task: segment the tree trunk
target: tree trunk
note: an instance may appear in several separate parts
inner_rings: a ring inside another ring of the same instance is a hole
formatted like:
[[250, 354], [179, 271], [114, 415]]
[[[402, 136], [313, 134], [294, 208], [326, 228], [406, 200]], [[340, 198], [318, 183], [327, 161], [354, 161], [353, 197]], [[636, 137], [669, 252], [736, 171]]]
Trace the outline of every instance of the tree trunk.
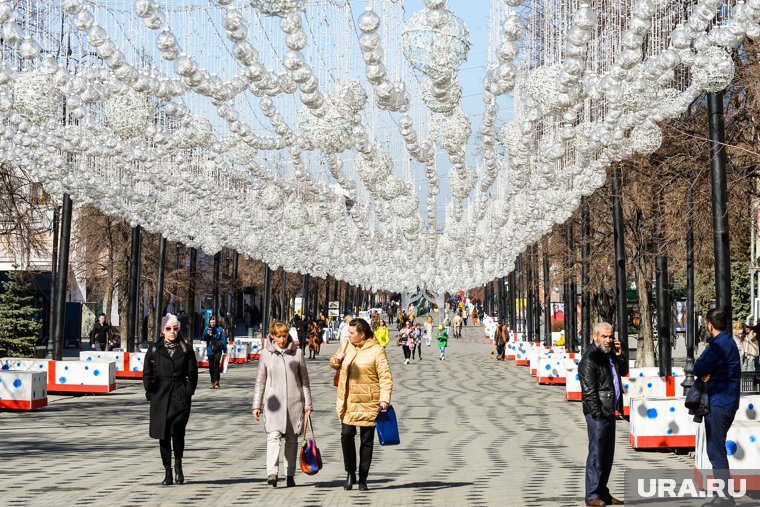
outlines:
[[639, 298], [640, 328], [637, 343], [637, 350], [636, 367], [651, 367], [656, 366], [654, 347], [652, 321], [652, 315], [650, 307], [650, 295], [648, 287], [651, 281], [651, 275], [646, 268], [645, 262], [642, 256], [637, 256], [634, 265], [634, 270]]

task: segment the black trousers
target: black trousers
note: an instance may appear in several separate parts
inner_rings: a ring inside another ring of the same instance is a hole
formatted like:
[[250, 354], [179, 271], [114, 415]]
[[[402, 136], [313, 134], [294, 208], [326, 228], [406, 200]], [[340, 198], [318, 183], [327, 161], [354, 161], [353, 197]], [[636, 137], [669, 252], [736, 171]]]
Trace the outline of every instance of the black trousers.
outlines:
[[422, 344], [418, 343], [412, 350], [411, 358], [414, 359], [415, 353], [416, 351], [420, 360], [422, 357]]
[[411, 349], [406, 345], [402, 345], [402, 349], [405, 359], [409, 359], [411, 356]]
[[[372, 460], [375, 429], [375, 426], [360, 426], [360, 461], [358, 469], [358, 475], [359, 481], [366, 481]], [[357, 426], [342, 424], [341, 435], [341, 440], [345, 470], [347, 473], [354, 474], [357, 470], [355, 439]]]
[[208, 354], [209, 370], [211, 382], [219, 381], [220, 379], [222, 353], [216, 354]]
[[607, 485], [610, 475], [614, 458], [616, 420], [614, 416], [600, 418], [595, 420], [590, 414], [585, 414], [589, 441], [585, 477], [585, 485], [586, 489], [585, 498], [587, 500], [598, 498], [606, 502], [610, 501], [611, 495]]
[[[730, 477], [729, 462], [728, 464], [726, 445], [727, 433], [733, 422], [735, 415], [735, 411], [730, 408], [717, 406], [711, 406], [709, 413], [704, 416], [706, 439], [706, 451], [712, 467], [714, 478], [723, 480], [724, 484], [728, 485]], [[724, 488], [723, 492], [727, 497], [728, 495]]]
[[181, 461], [183, 456], [185, 441], [185, 432], [189, 414], [181, 414], [166, 422], [166, 432], [163, 438], [159, 440], [160, 452], [162, 463], [165, 468], [171, 467], [171, 455], [173, 446], [175, 459]]

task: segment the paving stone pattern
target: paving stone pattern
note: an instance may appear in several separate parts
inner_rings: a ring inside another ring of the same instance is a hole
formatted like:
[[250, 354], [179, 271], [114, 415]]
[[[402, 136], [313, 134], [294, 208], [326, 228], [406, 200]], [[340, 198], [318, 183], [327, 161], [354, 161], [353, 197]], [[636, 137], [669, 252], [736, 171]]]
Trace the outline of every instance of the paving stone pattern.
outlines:
[[[314, 425], [325, 466], [315, 477], [296, 472], [297, 487], [285, 489], [283, 479], [275, 490], [266, 484], [265, 455], [266, 439], [263, 427], [250, 417], [250, 407], [257, 362], [231, 366], [219, 390], [208, 390], [208, 372], [203, 368], [188, 428], [185, 458], [186, 485], [166, 487], [160, 485], [163, 475], [157, 441], [148, 437], [148, 408], [140, 382], [119, 380], [117, 391], [104, 396], [51, 396], [49, 407], [34, 413], [0, 412], [0, 462], [4, 471], [0, 491], [4, 505], [267, 505], [334, 505], [549, 506], [582, 505], [584, 468], [587, 440], [581, 405], [565, 401], [562, 386], [537, 386], [525, 367], [489, 359], [490, 346], [479, 328], [468, 326], [461, 340], [450, 339], [446, 361], [439, 361], [436, 345], [423, 348], [423, 358], [405, 366], [401, 349], [389, 344], [388, 353], [394, 378], [393, 405], [400, 419], [401, 446], [383, 448], [376, 444], [368, 492], [342, 491], [344, 474], [340, 446], [340, 425], [335, 413], [335, 393], [328, 361], [337, 345], [326, 345], [318, 359], [308, 362], [315, 403]], [[624, 467], [690, 469], [694, 460], [667, 452], [634, 452], [628, 445], [628, 422], [618, 421], [616, 461], [611, 481], [613, 494], [621, 494]]]

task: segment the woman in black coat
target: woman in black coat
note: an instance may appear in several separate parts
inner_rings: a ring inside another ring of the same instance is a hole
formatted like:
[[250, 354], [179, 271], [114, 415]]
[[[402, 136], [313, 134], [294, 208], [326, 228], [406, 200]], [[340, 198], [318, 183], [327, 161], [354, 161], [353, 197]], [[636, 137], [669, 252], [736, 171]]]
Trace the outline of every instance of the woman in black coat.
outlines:
[[162, 330], [163, 340], [150, 346], [145, 358], [143, 380], [147, 398], [150, 402], [150, 420], [149, 433], [150, 437], [159, 439], [161, 457], [165, 471], [164, 486], [173, 484], [171, 461], [172, 446], [174, 446], [176, 482], [181, 485], [184, 481], [182, 466], [185, 430], [191, 410], [191, 399], [196, 389], [198, 380], [197, 362], [194, 351], [185, 341], [180, 331], [180, 324], [175, 315], [167, 314], [162, 321]]

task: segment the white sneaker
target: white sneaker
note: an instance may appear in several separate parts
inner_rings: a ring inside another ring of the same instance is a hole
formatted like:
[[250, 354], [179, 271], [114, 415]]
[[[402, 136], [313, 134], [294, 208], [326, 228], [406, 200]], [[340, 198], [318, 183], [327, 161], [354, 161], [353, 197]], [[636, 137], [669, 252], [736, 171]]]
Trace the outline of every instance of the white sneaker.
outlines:
[[409, 359], [406, 359], [405, 362], [405, 364], [409, 364]]

